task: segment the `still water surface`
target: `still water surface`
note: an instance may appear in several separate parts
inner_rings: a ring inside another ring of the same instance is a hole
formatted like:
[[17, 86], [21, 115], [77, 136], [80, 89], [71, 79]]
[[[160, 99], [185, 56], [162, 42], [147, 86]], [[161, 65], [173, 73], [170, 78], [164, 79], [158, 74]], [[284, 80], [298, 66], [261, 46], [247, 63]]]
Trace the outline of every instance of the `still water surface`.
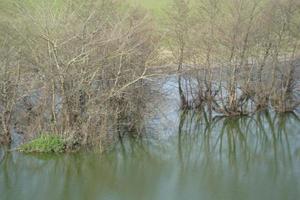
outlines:
[[117, 142], [109, 152], [102, 155], [90, 153], [83, 153], [63, 155], [47, 155], [39, 156], [10, 153], [4, 155], [4, 150], [0, 151], [0, 200], [6, 200], [119, 200], [193, 200], [199, 199], [210, 200], [300, 200], [300, 127], [299, 114], [295, 113], [281, 115], [270, 112], [259, 113], [250, 117], [236, 118], [224, 118], [210, 116], [206, 113], [197, 114], [192, 112], [182, 113], [173, 108], [177, 100], [171, 96], [164, 105], [161, 101], [159, 110], [161, 114], [152, 116], [145, 135], [141, 137], [125, 137]]

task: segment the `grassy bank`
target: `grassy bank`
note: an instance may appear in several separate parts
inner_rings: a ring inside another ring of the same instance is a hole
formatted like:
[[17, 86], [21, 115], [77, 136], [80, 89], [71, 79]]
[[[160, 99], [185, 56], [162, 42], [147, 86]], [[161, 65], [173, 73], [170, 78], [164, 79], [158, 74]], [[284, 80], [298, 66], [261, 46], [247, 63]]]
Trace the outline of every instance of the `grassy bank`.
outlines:
[[172, 0], [129, 0], [130, 4], [133, 5], [141, 6], [151, 11], [155, 16], [159, 18], [163, 18], [166, 17], [165, 14], [165, 12], [172, 2]]

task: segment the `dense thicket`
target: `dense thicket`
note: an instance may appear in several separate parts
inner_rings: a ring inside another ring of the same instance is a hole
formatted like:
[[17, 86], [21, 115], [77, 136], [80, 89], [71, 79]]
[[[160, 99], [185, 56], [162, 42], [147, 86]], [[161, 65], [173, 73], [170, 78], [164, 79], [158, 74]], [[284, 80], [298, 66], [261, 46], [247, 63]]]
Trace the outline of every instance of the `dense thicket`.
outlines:
[[[145, 116], [148, 112], [146, 102], [152, 99], [149, 85], [147, 81], [152, 72], [156, 70], [155, 65], [170, 62], [168, 57], [165, 61], [164, 53], [171, 52], [177, 65], [179, 93], [182, 109], [192, 109], [205, 108], [212, 112], [228, 116], [250, 114], [263, 109], [271, 108], [279, 112], [293, 111], [299, 104], [297, 90], [300, 74], [299, 66], [300, 18], [300, 1], [296, 0], [175, 0], [166, 13], [167, 26], [163, 23], [159, 25], [161, 33], [157, 34], [158, 30], [150, 16], [141, 8], [132, 8], [121, 1], [110, 0], [62, 1], [2, 0], [0, 6], [0, 141], [10, 143], [14, 132], [24, 132], [28, 139], [42, 133], [49, 133], [62, 136], [70, 146], [104, 144], [122, 135], [121, 131], [138, 134], [143, 132]], [[158, 35], [165, 36], [160, 42]]]
[[0, 27], [1, 32], [0, 39], [1, 50], [0, 73], [1, 78], [0, 91], [1, 134], [6, 141], [10, 141], [12, 132], [18, 130], [26, 131], [26, 136], [30, 138], [34, 134], [48, 132], [61, 135], [73, 142], [90, 145], [94, 141], [105, 141], [101, 139], [107, 137], [112, 129], [117, 130], [118, 126], [125, 125], [131, 131], [139, 131], [138, 121], [142, 121], [144, 107], [146, 86], [143, 80], [147, 77], [148, 67], [155, 55], [157, 39], [150, 17], [143, 10], [131, 8], [112, 0], [98, 0], [96, 1], [60, 1], [59, 5], [49, 1], [41, 1], [32, 3], [15, 1], [7, 2], [6, 8], [10, 7], [9, 12], [4, 12]]
[[[180, 94], [182, 98], [182, 108], [200, 107], [206, 103], [213, 111], [227, 115], [239, 115], [248, 114], [270, 106], [280, 112], [292, 111], [300, 103], [295, 98], [295, 88], [299, 65], [300, 17], [300, 2], [296, 0], [204, 0], [196, 1], [174, 0], [173, 6], [169, 14], [170, 45], [178, 65], [178, 70], [187, 76], [179, 76], [179, 82]], [[192, 78], [184, 72], [191, 65], [195, 70]]]

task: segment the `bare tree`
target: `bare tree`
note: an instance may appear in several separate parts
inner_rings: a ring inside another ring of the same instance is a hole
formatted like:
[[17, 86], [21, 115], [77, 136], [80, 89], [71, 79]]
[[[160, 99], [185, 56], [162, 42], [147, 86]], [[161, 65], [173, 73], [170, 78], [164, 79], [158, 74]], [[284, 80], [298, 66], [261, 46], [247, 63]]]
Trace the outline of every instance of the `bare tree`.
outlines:
[[[20, 75], [21, 93], [26, 92], [26, 102], [31, 105], [30, 110], [35, 113], [29, 116], [29, 111], [25, 111], [27, 117], [31, 118], [26, 128], [27, 132], [37, 134], [42, 132], [47, 133], [59, 134], [73, 142], [78, 142], [83, 145], [94, 143], [101, 144], [103, 137], [110, 137], [110, 132], [119, 124], [124, 124], [131, 129], [139, 131], [140, 127], [138, 121], [142, 122], [144, 109], [145, 95], [147, 88], [144, 80], [152, 76], [148, 72], [148, 67], [156, 55], [157, 44], [158, 40], [153, 29], [152, 20], [145, 12], [139, 9], [131, 8], [125, 12], [121, 12], [119, 2], [107, 0], [81, 2], [67, 1], [58, 8], [46, 1], [31, 8], [23, 4], [17, 4], [16, 20], [10, 22], [16, 33], [17, 46], [20, 50], [20, 63], [24, 69]], [[14, 73], [9, 76], [19, 79]], [[14, 85], [19, 82], [17, 80], [13, 80]]]

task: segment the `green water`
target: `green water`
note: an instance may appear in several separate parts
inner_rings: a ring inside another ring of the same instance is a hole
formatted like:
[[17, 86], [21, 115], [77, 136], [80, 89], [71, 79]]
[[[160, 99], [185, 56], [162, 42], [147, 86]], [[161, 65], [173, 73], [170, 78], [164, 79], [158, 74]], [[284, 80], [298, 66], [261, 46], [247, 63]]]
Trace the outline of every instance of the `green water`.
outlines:
[[32, 200], [37, 199], [50, 200], [81, 200], [85, 199], [108, 200], [192, 200], [196, 199], [215, 200], [261, 200], [296, 200], [300, 198], [300, 134], [299, 119], [297, 114], [276, 115], [271, 113], [263, 113], [243, 118], [211, 118], [205, 114], [198, 115], [191, 112], [186, 114], [180, 114], [164, 121], [166, 125], [162, 125], [162, 120], [157, 117], [155, 123], [147, 129], [149, 133], [137, 138], [125, 136], [115, 144], [112, 150], [103, 155], [92, 153], [82, 153], [57, 156], [53, 155], [38, 156], [15, 153], [8, 153], [3, 157], [4, 151], [0, 153], [3, 159], [0, 165], [0, 200]]

